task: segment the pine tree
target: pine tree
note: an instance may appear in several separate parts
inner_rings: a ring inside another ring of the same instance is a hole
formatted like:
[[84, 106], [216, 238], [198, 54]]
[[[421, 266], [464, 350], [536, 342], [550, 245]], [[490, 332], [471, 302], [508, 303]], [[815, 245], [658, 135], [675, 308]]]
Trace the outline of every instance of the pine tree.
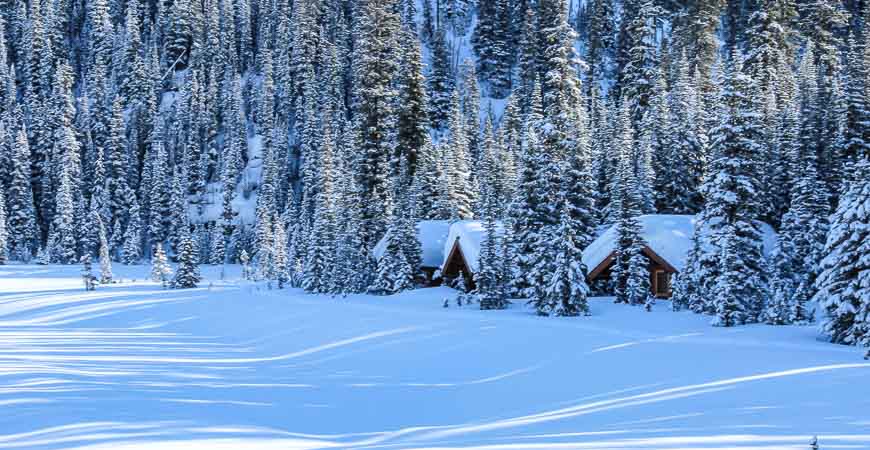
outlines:
[[446, 169], [445, 174], [448, 184], [448, 190], [452, 211], [452, 218], [469, 219], [473, 216], [472, 207], [477, 196], [471, 178], [471, 165], [468, 152], [468, 142], [460, 105], [458, 93], [454, 90], [449, 127], [449, 136], [447, 140], [445, 149]]
[[510, 208], [511, 223], [513, 224], [512, 247], [514, 273], [512, 277], [513, 283], [512, 289], [525, 298], [535, 298], [535, 287], [543, 286], [543, 278], [535, 270], [540, 254], [538, 246], [542, 240], [540, 233], [544, 225], [549, 222], [550, 212], [548, 202], [548, 193], [542, 181], [546, 173], [547, 164], [534, 130], [530, 128], [527, 132], [525, 143], [521, 156], [519, 183], [515, 197]]
[[81, 274], [85, 287], [86, 291], [90, 291], [95, 289], [95, 284], [96, 278], [92, 272], [92, 264], [90, 255], [83, 255], [79, 260], [80, 264], [82, 265]]
[[274, 246], [273, 261], [276, 281], [279, 289], [283, 289], [285, 285], [289, 280], [288, 271], [287, 244], [287, 234], [282, 220], [274, 220]]
[[111, 264], [111, 258], [110, 258], [105, 226], [101, 218], [97, 215], [96, 219], [99, 236], [99, 251], [98, 251], [100, 266], [100, 284], [108, 284], [112, 282], [113, 276]]
[[[359, 232], [367, 256], [385, 231], [386, 223], [383, 206], [388, 190], [387, 170], [389, 156], [393, 151], [391, 137], [395, 131], [395, 118], [392, 106], [396, 93], [393, 82], [398, 72], [397, 55], [400, 19], [396, 13], [395, 0], [371, 0], [363, 3], [356, 31], [358, 48], [352, 69], [354, 82], [354, 100], [353, 111], [356, 145], [359, 155], [354, 165], [357, 187], [362, 190], [357, 198], [363, 207]], [[430, 96], [435, 94], [430, 85]], [[437, 124], [433, 116], [433, 123]]]
[[638, 219], [641, 213], [637, 176], [633, 169], [632, 158], [633, 135], [631, 125], [629, 107], [626, 103], [620, 110], [620, 151], [618, 187], [612, 202], [616, 207], [616, 247], [614, 251], [614, 263], [612, 271], [615, 284], [616, 303], [624, 303], [635, 305], [644, 303], [649, 294], [649, 278], [646, 259], [642, 252], [646, 244], [642, 236], [642, 225]]
[[227, 236], [225, 232], [225, 227], [220, 225], [219, 223], [216, 223], [212, 226], [210, 239], [211, 245], [209, 253], [209, 259], [208, 263], [214, 265], [219, 265], [224, 263], [228, 260], [226, 248], [226, 244]]
[[152, 136], [149, 152], [153, 156], [151, 162], [151, 172], [153, 177], [148, 195], [149, 201], [148, 235], [152, 243], [166, 243], [169, 236], [170, 219], [172, 214], [171, 193], [170, 184], [172, 171], [168, 167], [168, 158], [161, 134], [160, 126], [155, 126], [155, 136]]
[[608, 79], [610, 74], [610, 65], [614, 56], [617, 14], [615, 5], [613, 0], [594, 0], [587, 5], [589, 11], [588, 44], [586, 58], [589, 64], [589, 78], [595, 80]]
[[135, 198], [133, 198], [131, 207], [129, 213], [129, 218], [126, 229], [124, 233], [123, 250], [123, 262], [128, 265], [134, 264], [138, 263], [141, 257], [141, 222], [139, 210], [139, 205]]
[[429, 98], [429, 115], [433, 128], [437, 130], [443, 130], [447, 128], [451, 115], [451, 98], [455, 90], [455, 81], [450, 60], [450, 51], [446, 39], [445, 32], [442, 28], [437, 30], [431, 44], [432, 54], [429, 77], [427, 77]]
[[[814, 297], [825, 314], [821, 329], [832, 342], [851, 345], [870, 345], [870, 285], [866, 269], [868, 263], [870, 232], [870, 184], [866, 177], [856, 177], [849, 181], [832, 216], [822, 259], [819, 263], [819, 274], [816, 284], [818, 291]], [[864, 152], [858, 163], [849, 168], [857, 173], [866, 173], [870, 168], [870, 154]]]
[[70, 171], [65, 165], [61, 171], [60, 180], [55, 203], [55, 219], [49, 239], [54, 243], [49, 249], [51, 261], [63, 264], [71, 264], [77, 261], [77, 238], [76, 233], [73, 189]]
[[477, 71], [481, 78], [488, 81], [490, 96], [496, 98], [504, 98], [510, 93], [511, 85], [511, 68], [513, 56], [510, 39], [510, 9], [506, 0], [480, 0], [478, 4], [478, 21], [472, 39], [472, 44], [477, 57]]
[[[719, 242], [718, 249], [721, 260], [717, 279], [726, 279], [732, 292], [723, 297], [721, 292], [715, 293], [715, 302], [732, 301], [732, 296], [741, 302], [740, 313], [736, 319], [723, 318], [720, 310], [724, 307], [730, 311], [731, 305], [723, 306], [717, 303], [715, 309], [726, 327], [736, 323], [756, 321], [761, 314], [766, 294], [764, 260], [761, 231], [757, 222], [760, 216], [759, 195], [759, 166], [757, 158], [761, 153], [761, 120], [760, 107], [754, 80], [743, 73], [739, 54], [734, 54], [729, 62], [723, 88], [720, 125], [712, 131], [714, 160], [709, 181], [705, 187], [706, 201], [704, 215], [712, 236]], [[733, 248], [725, 250], [723, 240], [727, 238]], [[731, 266], [725, 264], [725, 256], [730, 257]]]
[[474, 274], [476, 288], [480, 309], [484, 310], [495, 309], [505, 309], [508, 304], [505, 291], [502, 270], [503, 261], [501, 252], [504, 229], [498, 223], [500, 198], [496, 182], [498, 177], [492, 138], [492, 125], [489, 120], [486, 126], [485, 137], [483, 143], [484, 157], [480, 164], [481, 174], [481, 203], [480, 214], [483, 220], [485, 234], [480, 246], [480, 254], [478, 260], [478, 271]]
[[0, 191], [0, 265], [6, 264], [9, 258], [8, 249], [7, 213], [5, 195], [2, 189]]
[[[627, 49], [627, 58], [625, 66], [620, 73], [621, 77], [620, 83], [624, 102], [628, 102], [634, 126], [639, 126], [645, 119], [656, 80], [656, 71], [658, 66], [656, 50], [657, 23], [658, 17], [661, 13], [653, 0], [640, 0], [628, 3], [637, 5], [633, 8], [627, 8], [623, 20], [628, 22], [624, 31], [624, 35], [629, 41], [623, 44]], [[631, 10], [636, 8], [635, 12], [631, 14]]]
[[657, 153], [660, 163], [656, 167], [656, 190], [657, 196], [656, 207], [659, 212], [677, 214], [695, 214], [703, 207], [699, 189], [705, 163], [702, 137], [698, 135], [700, 117], [698, 88], [684, 53], [677, 63], [677, 77], [670, 92], [670, 104], [659, 103], [664, 79], [658, 82], [656, 92], [659, 96], [654, 101], [658, 118], [657, 125], [658, 143]]
[[574, 231], [577, 226], [570, 214], [566, 202], [561, 211], [560, 222], [553, 236], [557, 254], [555, 259], [554, 270], [546, 290], [548, 300], [551, 306], [551, 314], [558, 316], [565, 316], [590, 315], [587, 299], [590, 289], [586, 282], [586, 268], [582, 262], [582, 251], [575, 241], [577, 236]]
[[253, 270], [250, 264], [250, 259], [245, 249], [242, 249], [239, 258], [239, 260], [242, 266], [242, 279], [247, 280], [252, 280], [254, 276]]
[[735, 229], [731, 225], [726, 225], [720, 237], [721, 247], [721, 271], [716, 280], [713, 303], [715, 307], [715, 316], [711, 324], [715, 326], [729, 327], [746, 323], [749, 319], [751, 312], [747, 310], [747, 301], [739, 296], [745, 289], [741, 286], [746, 282], [740, 279], [744, 276], [741, 266], [744, 262], [739, 254], [738, 237]]
[[[856, 41], [850, 41], [850, 49], [848, 53], [844, 87], [845, 107], [845, 116], [842, 120], [843, 145], [841, 158], [844, 169], [850, 165], [854, 166], [859, 161], [860, 157], [870, 151], [870, 104], [867, 99], [868, 86], [868, 77], [870, 77], [870, 60], [865, 42], [860, 39]], [[847, 170], [841, 170], [837, 173], [840, 182], [845, 182], [856, 175]], [[869, 37], [870, 32], [864, 31]]]
[[402, 45], [403, 57], [399, 82], [399, 101], [396, 107], [396, 119], [397, 123], [396, 140], [397, 161], [406, 160], [411, 174], [415, 173], [420, 155], [429, 138], [428, 104], [429, 100], [426, 90], [421, 51], [419, 44], [415, 36], [406, 33]]
[[439, 148], [433, 145], [427, 134], [418, 156], [417, 166], [413, 179], [411, 189], [413, 193], [421, 219], [427, 220], [449, 220], [452, 212], [446, 199], [447, 186], [443, 181], [445, 177], [443, 173]]
[[401, 240], [401, 221], [397, 217], [390, 200], [386, 206], [387, 212], [388, 224], [385, 237], [387, 241], [385, 250], [383, 255], [377, 264], [377, 271], [368, 292], [378, 295], [389, 295], [413, 288], [414, 284], [414, 274], [417, 268], [410, 266], [405, 250], [405, 246]]
[[152, 281], [161, 283], [164, 288], [166, 288], [170, 279], [173, 274], [171, 267], [169, 266], [167, 257], [163, 249], [162, 243], [157, 242], [156, 246], [152, 259], [151, 277]]
[[[783, 217], [777, 247], [772, 255], [773, 275], [771, 282], [771, 301], [766, 316], [768, 322], [779, 324], [811, 322], [814, 318], [808, 301], [815, 293], [816, 266], [823, 252], [828, 212], [827, 199], [821, 178], [816, 173], [816, 153], [794, 139], [784, 139], [783, 144], [789, 155], [790, 171], [794, 177], [791, 186], [789, 210]], [[799, 126], [797, 105], [788, 105], [783, 126], [791, 130], [788, 135], [797, 135]]]
[[179, 246], [178, 267], [172, 282], [172, 287], [176, 289], [194, 288], [202, 280], [199, 271], [195, 246], [187, 224], [183, 224], [184, 231], [180, 239]]
[[466, 126], [465, 133], [467, 139], [470, 158], [475, 167], [480, 159], [480, 133], [481, 129], [480, 110], [480, 91], [473, 61], [467, 60], [462, 63], [460, 70], [462, 78], [461, 89], [461, 107]]

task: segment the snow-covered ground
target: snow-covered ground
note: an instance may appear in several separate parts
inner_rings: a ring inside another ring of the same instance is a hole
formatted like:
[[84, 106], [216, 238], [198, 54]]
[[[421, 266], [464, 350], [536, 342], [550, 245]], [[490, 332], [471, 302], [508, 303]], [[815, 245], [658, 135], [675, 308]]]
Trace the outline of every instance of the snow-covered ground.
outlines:
[[[504, 312], [482, 312], [470, 307], [442, 309], [443, 298], [456, 295], [447, 288], [427, 289], [387, 298], [360, 296], [345, 298], [305, 295], [295, 290], [273, 291], [235, 281], [219, 282], [219, 268], [203, 268], [208, 280], [197, 290], [171, 291], [142, 280], [147, 267], [114, 267], [125, 282], [84, 292], [75, 267], [10, 265], [0, 267], [0, 448], [209, 449], [395, 448], [568, 449], [808, 448], [810, 436], [818, 433], [821, 448], [870, 448], [870, 368], [858, 349], [818, 342], [815, 328], [754, 326], [726, 329], [711, 328], [706, 317], [668, 311], [664, 302], [652, 313], [595, 299], [590, 318], [537, 318], [521, 305]], [[238, 278], [238, 267], [228, 270], [227, 280]]]

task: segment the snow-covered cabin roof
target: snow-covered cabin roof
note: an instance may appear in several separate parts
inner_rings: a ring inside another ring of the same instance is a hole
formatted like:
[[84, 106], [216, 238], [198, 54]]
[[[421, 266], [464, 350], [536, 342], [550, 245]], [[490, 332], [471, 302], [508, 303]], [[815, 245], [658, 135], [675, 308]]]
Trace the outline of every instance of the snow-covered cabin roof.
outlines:
[[[445, 220], [428, 220], [418, 222], [416, 226], [417, 230], [417, 237], [421, 244], [422, 255], [421, 256], [421, 263], [422, 267], [430, 267], [435, 268], [440, 267], [445, 256], [444, 249], [450, 227], [450, 222]], [[373, 256], [378, 260], [383, 257], [387, 243], [385, 235], [376, 245], [373, 250]]]
[[[477, 272], [480, 247], [486, 233], [485, 227], [483, 221], [471, 220], [461, 220], [453, 223], [450, 227], [449, 233], [445, 242], [443, 250], [443, 259], [441, 265], [442, 270], [443, 270], [455, 242], [458, 238], [462, 253], [469, 270], [473, 273]], [[497, 227], [499, 230], [503, 224], [497, 223]]]
[[[697, 220], [694, 215], [645, 215], [639, 217], [643, 230], [642, 235], [650, 249], [678, 271], [683, 271], [692, 244], [691, 240]], [[584, 250], [582, 258], [585, 265], [591, 271], [604, 261], [614, 250], [616, 246], [616, 225], [607, 229]], [[776, 233], [768, 224], [761, 224], [763, 236], [765, 254], [769, 254], [776, 242]]]

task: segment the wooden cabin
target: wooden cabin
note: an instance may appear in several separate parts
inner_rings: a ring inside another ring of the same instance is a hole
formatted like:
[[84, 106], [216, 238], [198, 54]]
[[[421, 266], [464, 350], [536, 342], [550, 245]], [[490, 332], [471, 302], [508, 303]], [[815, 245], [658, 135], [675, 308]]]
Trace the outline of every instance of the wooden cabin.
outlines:
[[[649, 279], [652, 294], [658, 298], [670, 298], [672, 294], [672, 276], [678, 272], [676, 268], [664, 259], [648, 246], [643, 247], [643, 253], [648, 262]], [[589, 271], [587, 276], [589, 284], [595, 286], [610, 286], [611, 272], [615, 257], [615, 252], [611, 252], [598, 266]]]
[[[441, 273], [445, 283], [449, 285], [455, 285], [457, 279], [462, 275], [467, 290], [471, 292], [475, 288], [474, 275], [478, 269], [478, 262], [480, 247], [486, 232], [483, 222], [472, 220], [461, 220], [451, 224], [444, 250], [445, 257], [441, 265]], [[501, 224], [496, 225], [500, 228]]]
[[[416, 282], [423, 286], [431, 286], [439, 284], [441, 280], [440, 273], [441, 265], [443, 261], [445, 244], [450, 227], [450, 222], [443, 220], [427, 220], [416, 223], [418, 241], [421, 247], [421, 264]], [[376, 245], [373, 250], [373, 257], [379, 261], [383, 256], [387, 246], [387, 238], [385, 235]]]
[[460, 276], [464, 278], [464, 282], [467, 290], [470, 291], [475, 288], [473, 273], [462, 250], [460, 240], [458, 237], [454, 239], [453, 244], [448, 252], [441, 270], [442, 279], [449, 285], [454, 285]]
[[[666, 299], [672, 296], [672, 277], [684, 269], [692, 241], [696, 219], [690, 215], [646, 215], [637, 217], [642, 227], [642, 236], [646, 244], [642, 252], [648, 261], [648, 267], [651, 293], [659, 298]], [[444, 281], [451, 285], [461, 274], [465, 279], [466, 287], [470, 290], [474, 288], [474, 275], [477, 271], [480, 248], [485, 232], [483, 222], [467, 220], [451, 224], [443, 252], [444, 258], [440, 268]], [[588, 280], [594, 295], [612, 295], [611, 273], [618, 234], [615, 225], [602, 231], [594, 241], [583, 251], [582, 260], [588, 271]], [[765, 254], [769, 254], [775, 244], [776, 234], [770, 226], [759, 222], [764, 238]]]
[[[694, 231], [694, 216], [684, 215], [645, 215], [638, 218], [642, 228], [641, 236], [646, 244], [643, 249], [643, 255], [647, 258], [651, 292], [655, 297], [664, 299], [672, 296], [672, 277], [683, 269], [691, 244], [691, 237]], [[617, 238], [617, 232], [615, 224], [599, 235], [583, 252], [583, 261], [588, 271], [588, 281], [595, 295], [612, 295], [611, 272], [615, 257]]]

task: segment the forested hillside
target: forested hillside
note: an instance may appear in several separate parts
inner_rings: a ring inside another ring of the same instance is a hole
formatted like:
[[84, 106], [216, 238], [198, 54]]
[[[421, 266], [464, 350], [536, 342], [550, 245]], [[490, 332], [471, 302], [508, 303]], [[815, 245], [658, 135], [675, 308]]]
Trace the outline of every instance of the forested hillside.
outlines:
[[[713, 315], [716, 325], [811, 322], [816, 303], [825, 311], [824, 329], [834, 342], [870, 344], [870, 62], [869, 6], [858, 0], [343, 0], [0, 0], [0, 260], [75, 263], [88, 254], [128, 264], [149, 260], [158, 244], [186, 267], [252, 261], [257, 277], [324, 293], [391, 293], [412, 288], [420, 257], [414, 226], [422, 219], [481, 219], [488, 225], [477, 282], [482, 307], [504, 307], [507, 298], [528, 298], [543, 316], [584, 314], [589, 290], [579, 255], [604, 224], [616, 224], [619, 234], [614, 288], [619, 302], [642, 304], [650, 295], [637, 216], [650, 213], [697, 214], [700, 221], [687, 267], [675, 284], [674, 306]], [[768, 259], [761, 248], [763, 222], [779, 231], [778, 247]], [[385, 234], [389, 242], [384, 257], [376, 262], [371, 250]]]

